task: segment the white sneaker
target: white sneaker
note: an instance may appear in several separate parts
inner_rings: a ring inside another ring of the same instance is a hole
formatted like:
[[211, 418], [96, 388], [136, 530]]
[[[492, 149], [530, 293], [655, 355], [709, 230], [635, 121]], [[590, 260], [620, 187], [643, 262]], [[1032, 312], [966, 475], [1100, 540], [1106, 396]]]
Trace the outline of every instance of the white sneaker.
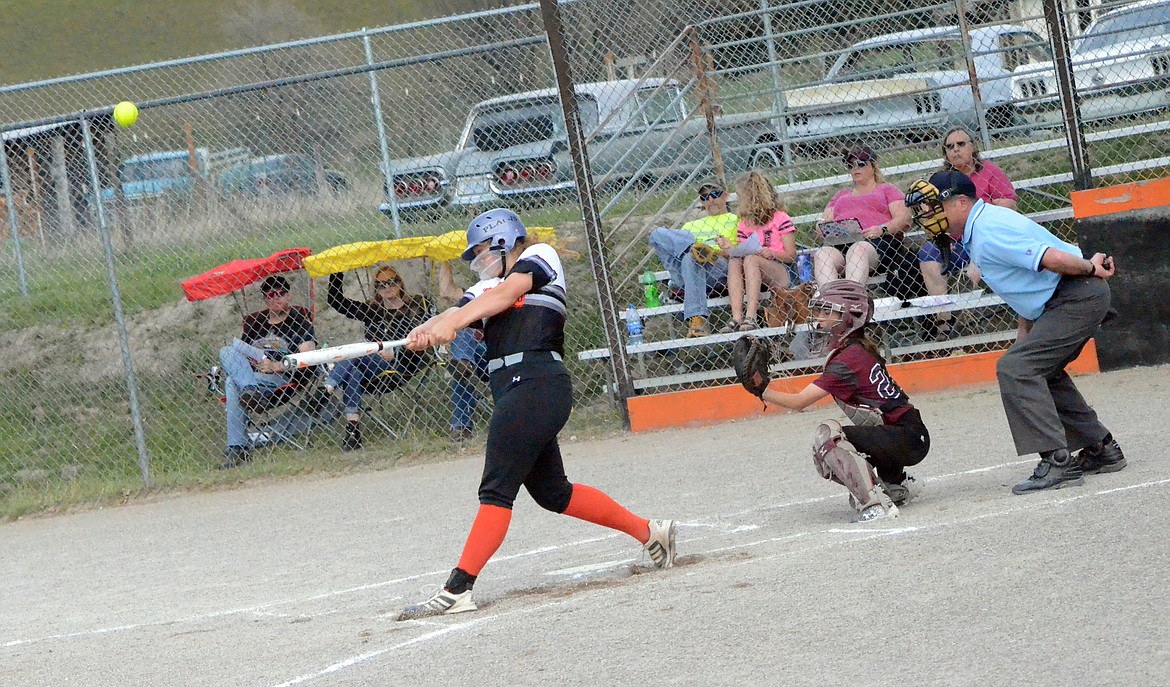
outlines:
[[477, 607], [472, 598], [472, 589], [458, 594], [440, 588], [433, 596], [423, 603], [409, 605], [397, 617], [397, 621], [416, 619], [439, 615], [476, 611]]
[[851, 519], [851, 523], [856, 523], [869, 522], [887, 518], [896, 518], [898, 514], [898, 509], [896, 505], [891, 505], [887, 507], [880, 504], [875, 504], [866, 508]]
[[911, 475], [907, 474], [905, 478], [901, 483], [883, 483], [883, 486], [895, 505], [902, 506], [907, 504], [920, 495], [923, 488], [923, 484]]
[[667, 569], [673, 566], [676, 553], [676, 543], [677, 523], [673, 520], [649, 520], [649, 539], [644, 548], [651, 558], [655, 566], [660, 569]]

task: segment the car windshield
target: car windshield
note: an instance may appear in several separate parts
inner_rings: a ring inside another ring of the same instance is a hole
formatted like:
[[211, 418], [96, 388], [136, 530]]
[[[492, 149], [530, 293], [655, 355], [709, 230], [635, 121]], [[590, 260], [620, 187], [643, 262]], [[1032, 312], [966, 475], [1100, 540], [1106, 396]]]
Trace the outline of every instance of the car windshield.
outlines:
[[943, 70], [964, 70], [962, 44], [957, 38], [944, 38], [862, 48], [852, 53], [842, 62], [833, 77], [840, 80], [853, 80], [888, 77], [905, 74], [922, 73]]
[[122, 165], [122, 176], [124, 182], [138, 182], [151, 180], [176, 178], [186, 176], [189, 172], [188, 162], [186, 158], [172, 158], [168, 159], [128, 161]]
[[1074, 53], [1086, 53], [1102, 50], [1114, 45], [1162, 36], [1170, 36], [1170, 2], [1117, 15], [1106, 17], [1093, 24], [1080, 39], [1074, 41]]
[[[497, 151], [520, 145], [566, 137], [563, 117], [558, 99], [550, 99], [519, 101], [505, 106], [481, 111], [475, 114], [461, 147], [472, 147], [484, 151]], [[591, 99], [579, 98], [578, 103], [585, 130], [590, 132], [597, 122], [597, 106]]]

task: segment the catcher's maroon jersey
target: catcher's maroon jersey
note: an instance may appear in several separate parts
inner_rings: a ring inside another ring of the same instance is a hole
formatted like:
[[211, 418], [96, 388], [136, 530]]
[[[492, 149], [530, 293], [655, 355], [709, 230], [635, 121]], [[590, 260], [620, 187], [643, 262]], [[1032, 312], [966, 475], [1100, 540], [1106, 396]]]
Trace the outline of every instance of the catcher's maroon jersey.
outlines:
[[913, 407], [907, 395], [890, 376], [884, 364], [859, 343], [852, 343], [830, 355], [823, 374], [812, 382], [833, 396], [838, 402], [846, 405], [880, 411], [884, 424], [893, 424]]

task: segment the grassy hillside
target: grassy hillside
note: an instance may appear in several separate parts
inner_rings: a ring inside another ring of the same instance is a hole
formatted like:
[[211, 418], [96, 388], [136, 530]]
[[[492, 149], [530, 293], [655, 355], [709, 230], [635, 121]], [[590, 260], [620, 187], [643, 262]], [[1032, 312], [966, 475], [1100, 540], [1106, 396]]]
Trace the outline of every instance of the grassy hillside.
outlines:
[[514, 0], [279, 0], [190, 0], [186, 2], [159, 2], [155, 0], [7, 0], [0, 25], [0, 83], [10, 84], [287, 40], [348, 31], [518, 3]]

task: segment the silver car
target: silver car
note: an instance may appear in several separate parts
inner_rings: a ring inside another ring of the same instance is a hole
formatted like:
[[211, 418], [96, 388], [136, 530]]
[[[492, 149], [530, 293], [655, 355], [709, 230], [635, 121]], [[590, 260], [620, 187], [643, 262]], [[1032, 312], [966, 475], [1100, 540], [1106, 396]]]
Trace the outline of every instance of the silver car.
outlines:
[[[1070, 57], [1076, 86], [1081, 97], [1080, 113], [1085, 120], [1109, 119], [1159, 110], [1170, 106], [1170, 0], [1148, 0], [1104, 13], [1080, 36], [1073, 39]], [[1057, 125], [1063, 123], [1054, 68], [1051, 61], [1018, 68], [1013, 79], [1013, 91], [1020, 104], [1021, 116], [1031, 123], [1039, 125]]]

